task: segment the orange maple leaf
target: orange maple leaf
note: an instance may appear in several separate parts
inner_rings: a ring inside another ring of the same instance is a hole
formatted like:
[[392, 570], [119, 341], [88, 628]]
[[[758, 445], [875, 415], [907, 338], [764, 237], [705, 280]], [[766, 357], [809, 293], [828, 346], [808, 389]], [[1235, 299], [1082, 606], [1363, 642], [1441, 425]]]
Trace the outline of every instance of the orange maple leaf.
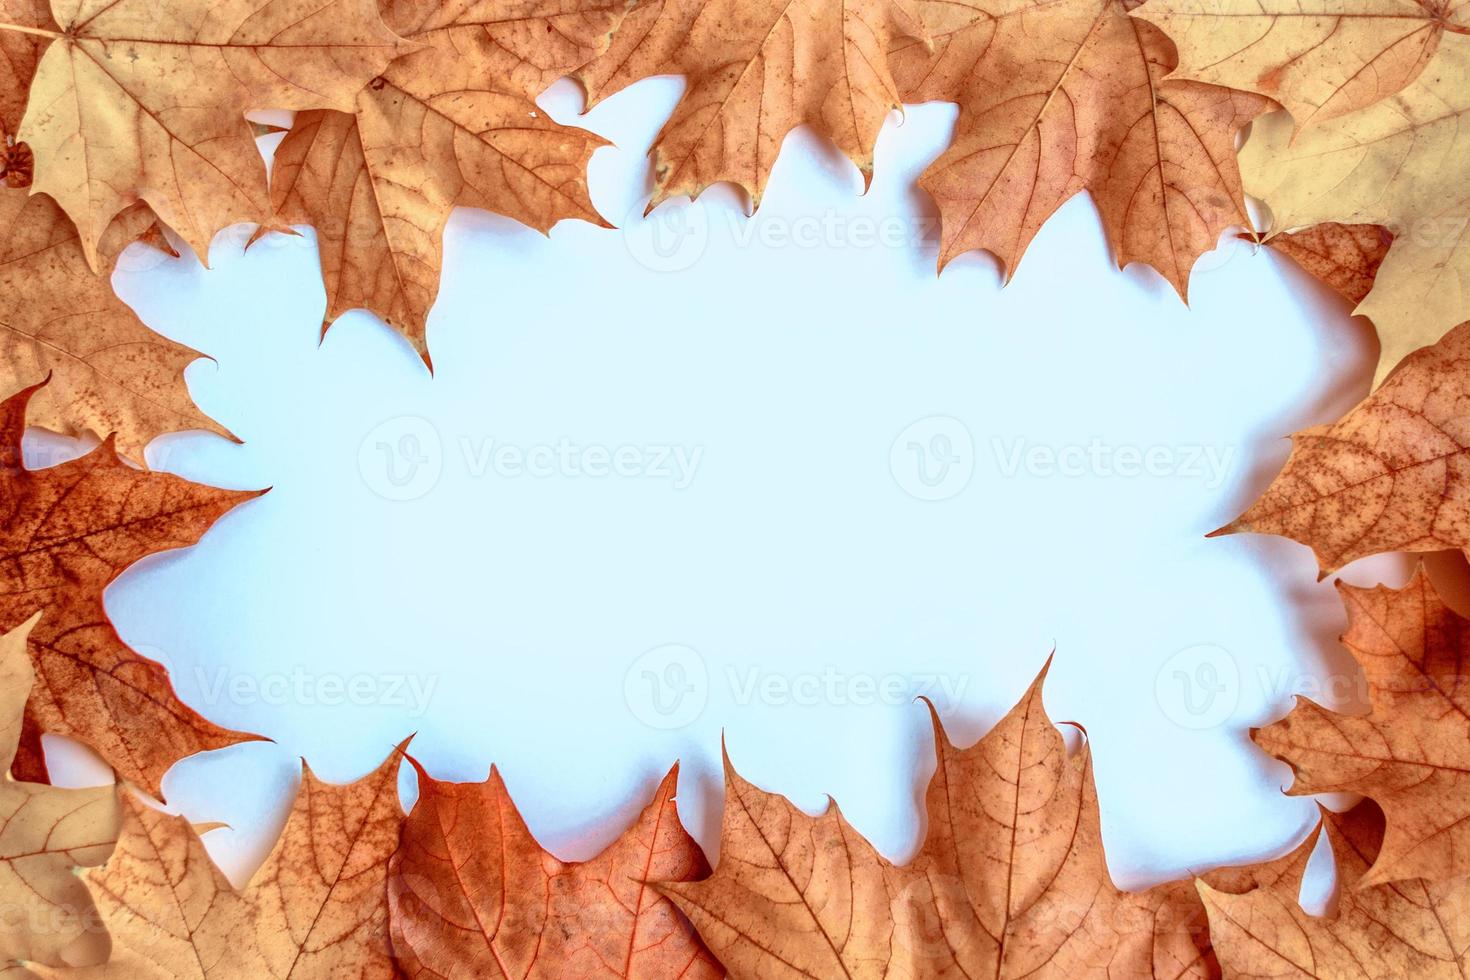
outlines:
[[942, 225], [940, 265], [977, 247], [992, 252], [1010, 274], [1042, 224], [1068, 199], [1086, 188], [1096, 201], [1118, 265], [1140, 260], [1154, 266], [1184, 297], [1192, 264], [1230, 225], [1248, 225], [1235, 151], [1236, 132], [1271, 104], [1266, 98], [1198, 83], [1167, 80], [1175, 61], [1171, 44], [1156, 27], [1128, 16], [1133, 0], [958, 0], [921, 0], [919, 9], [934, 45], [901, 44], [892, 51], [893, 72], [905, 101], [957, 101], [960, 112], [953, 143], [919, 180], [939, 205]]
[[606, 142], [588, 131], [557, 125], [533, 101], [546, 86], [602, 51], [626, 8], [620, 0], [503, 0], [449, 5], [423, 0], [391, 0], [384, 11], [390, 26], [416, 43], [358, 95], [354, 115], [329, 110], [300, 113], [276, 153], [271, 194], [279, 223], [311, 223], [316, 230], [328, 298], [326, 320], [363, 305], [400, 330], [421, 353], [426, 353], [425, 322], [439, 285], [443, 226], [455, 206], [480, 207], [503, 214], [544, 232], [561, 218], [578, 218], [605, 226], [586, 189], [585, 170], [592, 153]]
[[[1391, 977], [1419, 980], [1461, 980], [1470, 968], [1464, 908], [1470, 897], [1465, 878], [1437, 883], [1415, 879], [1370, 888], [1364, 872], [1374, 862], [1383, 832], [1383, 816], [1376, 806], [1365, 802], [1344, 814], [1325, 812], [1319, 828], [1291, 857], [1285, 872], [1258, 888], [1231, 895], [1200, 885], [1216, 953], [1228, 976], [1245, 978], [1317, 977], [1335, 980], [1380, 980]], [[1337, 864], [1339, 892], [1335, 910], [1322, 917], [1306, 913], [1297, 900], [1308, 859], [1322, 832], [1327, 833]]]
[[1349, 614], [1349, 630], [1342, 638], [1366, 673], [1371, 710], [1366, 716], [1338, 714], [1302, 697], [1288, 717], [1252, 733], [1262, 749], [1290, 764], [1296, 776], [1291, 795], [1347, 791], [1371, 797], [1384, 809], [1389, 825], [1374, 867], [1363, 876], [1364, 886], [1408, 878], [1443, 879], [1470, 872], [1470, 724], [1470, 689], [1463, 668], [1470, 651], [1470, 624], [1444, 605], [1421, 569], [1404, 589], [1362, 589], [1338, 583]]
[[[1372, 288], [1377, 273], [1395, 237], [1386, 227], [1370, 224], [1346, 224], [1327, 222], [1296, 231], [1271, 235], [1265, 240], [1266, 244], [1290, 258], [1310, 274], [1355, 304], [1362, 302]], [[1255, 235], [1241, 235], [1253, 239]]]
[[0, 128], [7, 140], [17, 131], [24, 113], [29, 89], [42, 55], [50, 43], [50, 37], [59, 32], [47, 0], [0, 0], [0, 19], [20, 30], [0, 31]]
[[393, 859], [389, 884], [393, 941], [400, 965], [411, 978], [459, 976], [529, 980], [611, 976], [624, 980], [715, 980], [723, 973], [675, 908], [645, 882], [698, 879], [709, 872], [703, 854], [679, 822], [674, 797], [678, 766], [667, 775], [634, 826], [598, 856], [584, 863], [563, 863], [541, 849], [528, 830], [494, 768], [485, 783], [463, 784], [434, 781], [417, 763], [420, 796], [405, 823], [401, 847]]
[[676, 74], [686, 76], [686, 93], [653, 144], [656, 189], [648, 208], [682, 193], [695, 196], [713, 183], [730, 180], [743, 188], [757, 208], [784, 138], [793, 128], [808, 124], [832, 140], [858, 166], [866, 181], [872, 176], [874, 143], [886, 116], [902, 101], [887, 64], [886, 51], [899, 37], [922, 36], [923, 28], [908, 0], [852, 0], [841, 4], [818, 0], [658, 0], [635, 8], [614, 36], [609, 50], [577, 73], [593, 104], [646, 76]]
[[178, 700], [163, 667], [124, 645], [103, 609], [103, 591], [126, 567], [149, 553], [191, 545], [226, 511], [258, 494], [223, 490], [131, 467], [118, 457], [111, 439], [81, 458], [34, 472], [23, 467], [21, 445], [29, 401], [45, 385], [36, 385], [0, 402], [0, 629], [12, 629], [41, 609], [45, 616], [29, 637], [38, 680], [26, 707], [25, 725], [14, 769], [17, 778], [46, 781], [39, 737], [43, 731], [75, 738], [96, 749], [123, 778], [157, 793], [163, 773], [181, 757], [257, 737], [216, 727]]
[[[740, 777], [726, 759], [726, 799], [720, 863], [709, 880], [660, 884], [734, 976], [915, 980], [928, 977], [1067, 978], [1096, 975], [1169, 978], [1217, 976], [1197, 899], [1189, 882], [1175, 882], [1130, 895], [1113, 886], [1103, 856], [1096, 796], [1086, 747], [1072, 756], [1041, 705], [1044, 670], [1019, 704], [972, 748], [958, 750], [933, 718], [938, 767], [927, 794], [930, 833], [915, 861], [901, 867], [888, 863], [845, 821], [834, 803], [820, 817], [807, 816], [781, 797], [763, 792]], [[1267, 867], [1218, 873], [1212, 880], [1231, 892], [1254, 886], [1274, 870]]]
[[87, 264], [73, 224], [47, 195], [0, 187], [0, 391], [12, 391], [49, 373], [51, 381], [30, 402], [30, 423], [70, 435], [114, 435], [119, 452], [130, 459], [142, 462], [144, 445], [161, 432], [198, 428], [228, 434], [198, 410], [181, 378], [184, 368], [201, 355], [148, 329], [113, 292], [108, 278], [119, 255], [131, 242], [156, 230], [156, 218], [144, 204], [133, 205], [117, 217], [104, 237], [99, 249], [107, 275], [97, 276]]
[[1323, 576], [1362, 556], [1397, 551], [1425, 552], [1470, 546], [1470, 430], [1464, 422], [1470, 415], [1470, 324], [1461, 324], [1436, 343], [1407, 357], [1398, 371], [1339, 422], [1307, 428], [1294, 435], [1291, 453], [1279, 475], [1241, 517], [1210, 535], [1245, 532], [1285, 535], [1313, 548]]

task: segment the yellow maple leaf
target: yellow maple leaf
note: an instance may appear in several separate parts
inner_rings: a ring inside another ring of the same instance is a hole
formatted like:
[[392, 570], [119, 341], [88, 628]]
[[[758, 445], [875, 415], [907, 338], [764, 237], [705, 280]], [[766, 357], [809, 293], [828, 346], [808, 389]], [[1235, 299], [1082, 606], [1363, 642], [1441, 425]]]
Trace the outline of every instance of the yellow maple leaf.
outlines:
[[1172, 78], [1189, 79], [1257, 92], [1283, 104], [1302, 128], [1366, 107], [1397, 92], [1416, 79], [1435, 54], [1445, 33], [1470, 30], [1470, 4], [1432, 0], [1271, 0], [1151, 0], [1136, 11], [1136, 16], [1160, 27], [1178, 46], [1180, 63]]
[[390, 980], [395, 976], [388, 930], [387, 863], [397, 845], [402, 815], [396, 788], [402, 745], [377, 770], [352, 784], [326, 784], [304, 767], [301, 788], [279, 840], [244, 892], [236, 892], [207, 854], [195, 828], [184, 818], [161, 812], [129, 792], [122, 796], [122, 827], [117, 850], [105, 866], [83, 874], [113, 941], [112, 957], [106, 963], [72, 970], [39, 969], [43, 976], [76, 980], [273, 980], [349, 976], [363, 980]]
[[27, 645], [28, 636], [41, 613], [0, 637], [0, 773], [0, 849], [0, 894], [4, 900], [5, 921], [0, 931], [0, 963], [16, 959], [61, 964], [63, 952], [86, 935], [95, 910], [85, 888], [73, 873], [76, 866], [100, 864], [112, 850], [118, 833], [119, 816], [113, 786], [73, 790], [17, 781], [8, 775], [21, 735], [23, 710], [35, 677]]
[[0, 30], [50, 38], [34, 74], [17, 138], [29, 144], [36, 157], [35, 189], [50, 194], [76, 223], [89, 265], [99, 267], [97, 246], [114, 215], [141, 198], [202, 257], [214, 233], [235, 220], [260, 220], [269, 210], [264, 171], [244, 112], [264, 108], [350, 107], [359, 88], [380, 71], [402, 44], [382, 22], [371, 0], [224, 0], [209, 4], [179, 0], [54, 0], [51, 6], [56, 28], [0, 23]]
[[1373, 320], [1383, 346], [1374, 384], [1380, 384], [1408, 353], [1432, 343], [1470, 315], [1470, 195], [1465, 178], [1470, 157], [1470, 36], [1470, 4], [1397, 0], [1323, 0], [1304, 6], [1272, 0], [1169, 0], [1153, 0], [1138, 15], [1164, 27], [1184, 52], [1184, 75], [1274, 95], [1292, 110], [1258, 119], [1239, 159], [1246, 190], [1269, 204], [1276, 232], [1328, 222], [1380, 224], [1396, 236], [1371, 291], [1354, 311]]

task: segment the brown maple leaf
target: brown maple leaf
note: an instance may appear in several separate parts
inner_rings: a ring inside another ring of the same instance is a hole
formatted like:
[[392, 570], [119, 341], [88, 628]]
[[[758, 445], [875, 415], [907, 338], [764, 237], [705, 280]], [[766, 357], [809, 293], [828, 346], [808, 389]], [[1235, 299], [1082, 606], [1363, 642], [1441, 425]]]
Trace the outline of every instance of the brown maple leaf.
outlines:
[[[358, 90], [399, 50], [400, 42], [383, 24], [371, 0], [224, 0], [207, 4], [182, 0], [114, 0], [108, 3], [53, 5], [56, 21], [42, 24], [35, 8], [19, 23], [0, 23], [0, 33], [22, 33], [28, 41], [6, 41], [6, 53], [39, 37], [49, 41], [35, 68], [26, 109], [16, 133], [36, 154], [36, 188], [52, 195], [78, 226], [83, 252], [94, 269], [100, 266], [97, 246], [114, 215], [141, 198], [203, 258], [214, 232], [235, 220], [258, 218], [268, 212], [265, 173], [244, 114], [249, 109], [351, 107]], [[13, 62], [12, 76], [24, 76], [27, 62]], [[21, 0], [6, 0], [13, 11]]]
[[1401, 369], [1337, 423], [1312, 427], [1294, 434], [1291, 453], [1281, 473], [1240, 518], [1210, 536], [1244, 531], [1285, 535], [1311, 547], [1324, 575], [1362, 556], [1395, 551], [1425, 552], [1470, 546], [1470, 347], [1470, 323], [1451, 330], [1441, 341], [1404, 359]]
[[22, 465], [21, 443], [29, 401], [44, 385], [23, 390], [0, 405], [0, 629], [12, 629], [40, 609], [45, 616], [28, 638], [39, 681], [30, 697], [15, 772], [18, 777], [43, 782], [46, 774], [38, 737], [42, 731], [75, 738], [97, 750], [122, 778], [157, 792], [164, 771], [184, 756], [256, 737], [216, 727], [178, 700], [163, 667], [124, 646], [103, 607], [103, 590], [129, 565], [148, 554], [193, 544], [219, 516], [257, 494], [223, 490], [128, 466], [116, 453], [111, 439], [82, 458], [33, 472]]
[[[1384, 227], [1371, 224], [1346, 225], [1329, 221], [1297, 231], [1274, 234], [1265, 239], [1265, 244], [1290, 258], [1310, 274], [1355, 304], [1361, 302], [1371, 289], [1377, 272], [1393, 241], [1393, 235]], [[1253, 240], [1255, 235], [1241, 235]]]
[[1409, 878], [1442, 879], [1470, 873], [1470, 684], [1463, 667], [1470, 654], [1470, 624], [1444, 605], [1421, 569], [1404, 589], [1362, 589], [1337, 583], [1349, 613], [1349, 630], [1342, 638], [1366, 673], [1371, 710], [1367, 715], [1340, 715], [1302, 697], [1287, 717], [1252, 734], [1263, 750], [1291, 764], [1296, 777], [1289, 793], [1352, 792], [1373, 798], [1386, 812], [1389, 827], [1375, 865], [1363, 878], [1365, 886]]
[[675, 977], [714, 980], [723, 973], [673, 907], [645, 882], [652, 880], [693, 880], [709, 873], [703, 854], [679, 822], [674, 797], [677, 767], [667, 775], [634, 826], [598, 856], [584, 863], [563, 863], [544, 851], [530, 834], [494, 768], [485, 783], [463, 784], [434, 781], [417, 763], [420, 796], [405, 823], [400, 849], [393, 859], [389, 884], [393, 943], [401, 968], [412, 978], [463, 976], [525, 980], [589, 977], [653, 980]]
[[17, 29], [0, 31], [0, 126], [7, 139], [17, 131], [24, 113], [28, 92], [37, 67], [51, 37], [59, 32], [47, 0], [0, 0], [0, 21]]
[[1192, 264], [1231, 225], [1248, 225], [1234, 150], [1237, 131], [1270, 105], [1265, 98], [1198, 83], [1166, 80], [1174, 64], [1173, 48], [1156, 28], [1127, 15], [1133, 0], [922, 0], [919, 8], [933, 42], [932, 50], [916, 43], [897, 46], [892, 53], [893, 72], [905, 101], [953, 101], [960, 109], [954, 142], [919, 181], [939, 205], [942, 224], [940, 266], [970, 249], [988, 249], [1011, 273], [1044, 221], [1067, 200], [1084, 188], [1094, 196], [1118, 266], [1139, 260], [1155, 267], [1184, 297]]
[[[1108, 976], [1176, 978], [1216, 976], [1201, 920], [1202, 910], [1188, 882], [1174, 882], [1137, 894], [1115, 889], [1104, 860], [1089, 754], [1085, 748], [1068, 759], [1062, 736], [1045, 715], [1041, 700], [1044, 671], [1021, 701], [990, 733], [968, 750], [955, 749], [933, 717], [938, 767], [927, 794], [929, 834], [914, 862], [900, 867], [886, 862], [842, 817], [835, 804], [814, 818], [743, 780], [726, 761], [726, 800], [720, 864], [708, 880], [659, 885], [687, 915], [733, 976], [844, 978], [851, 980], [978, 976], [998, 978]], [[1213, 880], [1232, 892], [1254, 886], [1274, 869], [1270, 864], [1258, 872], [1222, 872]]]
[[[1383, 980], [1390, 977], [1423, 980], [1462, 980], [1470, 971], [1470, 923], [1465, 911], [1470, 900], [1466, 877], [1438, 884], [1415, 879], [1370, 887], [1364, 872], [1375, 859], [1383, 832], [1383, 815], [1367, 801], [1344, 814], [1325, 812], [1319, 829], [1298, 849], [1287, 872], [1261, 887], [1235, 895], [1221, 893], [1204, 884], [1201, 888], [1216, 952], [1227, 976], [1244, 978], [1319, 977], [1334, 980]], [[1320, 917], [1303, 911], [1297, 897], [1309, 857], [1321, 832], [1327, 832], [1337, 864], [1339, 891], [1336, 910]]]
[[1447, 36], [1421, 75], [1400, 92], [1364, 109], [1297, 132], [1286, 114], [1274, 113], [1259, 119], [1239, 157], [1247, 191], [1269, 204], [1275, 227], [1285, 229], [1327, 221], [1378, 223], [1389, 227], [1397, 236], [1376, 277], [1374, 288], [1354, 312], [1373, 320], [1382, 346], [1376, 385], [1409, 353], [1440, 338], [1449, 328], [1470, 318], [1470, 191], [1464, 179], [1470, 151], [1470, 37]]
[[1286, 230], [1327, 222], [1372, 223], [1387, 226], [1398, 237], [1356, 312], [1374, 320], [1382, 345], [1376, 385], [1406, 356], [1470, 317], [1470, 195], [1466, 189], [1464, 162], [1470, 154], [1470, 31], [1470, 3], [1455, 0], [1152, 0], [1137, 13], [1165, 30], [1181, 51], [1180, 76], [1276, 96], [1291, 110], [1259, 119], [1239, 157], [1246, 190], [1269, 205], [1275, 229]]
[[279, 223], [311, 223], [316, 230], [328, 298], [327, 321], [354, 307], [368, 307], [404, 333], [421, 353], [426, 352], [425, 321], [438, 287], [444, 223], [455, 205], [496, 211], [544, 232], [563, 217], [606, 224], [593, 208], [585, 183], [586, 162], [605, 141], [588, 132], [555, 124], [533, 102], [544, 88], [601, 51], [626, 8], [620, 0], [508, 0], [447, 4], [418, 0], [394, 0], [384, 6], [389, 25], [417, 43], [413, 50], [396, 60], [358, 97], [355, 115], [331, 111], [301, 112], [276, 153], [271, 192]]
[[39, 617], [39, 613], [0, 638], [0, 774], [0, 897], [3, 901], [4, 921], [0, 923], [0, 963], [19, 959], [61, 964], [63, 952], [86, 934], [94, 912], [88, 892], [73, 872], [77, 866], [100, 864], [111, 851], [117, 838], [119, 815], [113, 788], [65, 789], [13, 780], [8, 771], [19, 741], [25, 702], [34, 682], [34, 672], [26, 648], [26, 638]]
[[1266, 0], [1149, 0], [1136, 15], [1160, 27], [1178, 47], [1180, 64], [1173, 76], [1257, 92], [1283, 104], [1301, 128], [1361, 109], [1396, 93], [1414, 81], [1437, 52], [1445, 33], [1470, 33], [1470, 5], [1454, 0]]
[[149, 330], [113, 292], [108, 279], [117, 257], [130, 243], [156, 227], [155, 217], [145, 205], [133, 205], [117, 217], [104, 237], [99, 251], [107, 274], [99, 277], [89, 269], [73, 225], [48, 196], [0, 187], [0, 390], [12, 391], [49, 373], [52, 382], [34, 395], [30, 405], [30, 423], [65, 434], [114, 434], [121, 454], [142, 462], [144, 445], [161, 432], [201, 428], [228, 435], [195, 407], [182, 380], [183, 369], [200, 355]]
[[696, 196], [714, 182], [731, 181], [742, 187], [757, 208], [781, 145], [789, 131], [807, 124], [832, 140], [859, 168], [866, 183], [872, 176], [874, 143], [889, 111], [900, 107], [900, 93], [887, 66], [886, 51], [899, 37], [922, 37], [924, 31], [908, 0], [754, 0], [656, 0], [636, 8], [617, 32], [608, 51], [576, 74], [589, 94], [589, 106], [647, 76], [677, 74], [686, 76], [686, 92], [653, 144], [655, 192], [648, 208], [676, 195]]
[[184, 817], [166, 815], [130, 793], [123, 793], [123, 821], [116, 852], [105, 866], [82, 874], [114, 942], [109, 962], [77, 970], [44, 971], [47, 976], [80, 980], [307, 980], [331, 977], [389, 980], [395, 977], [387, 929], [386, 881], [388, 860], [397, 844], [402, 815], [397, 792], [402, 745], [378, 769], [356, 782], [339, 786], [321, 782], [304, 766], [300, 791], [278, 843], [244, 891], [238, 894], [210, 859], [196, 831]]

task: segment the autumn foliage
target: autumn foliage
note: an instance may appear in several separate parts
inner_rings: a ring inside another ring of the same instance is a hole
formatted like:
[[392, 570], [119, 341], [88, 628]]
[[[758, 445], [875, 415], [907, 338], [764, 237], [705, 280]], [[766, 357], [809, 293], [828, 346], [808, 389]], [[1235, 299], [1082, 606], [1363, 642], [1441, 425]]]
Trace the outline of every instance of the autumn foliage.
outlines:
[[179, 758], [253, 737], [214, 726], [178, 700], [164, 668], [127, 648], [104, 613], [102, 590], [128, 566], [149, 553], [193, 544], [217, 518], [254, 494], [220, 490], [130, 466], [117, 455], [112, 439], [80, 458], [34, 472], [23, 467], [21, 442], [29, 402], [47, 386], [22, 390], [0, 404], [0, 513], [5, 518], [0, 540], [0, 629], [13, 629], [42, 613], [28, 637], [38, 679], [26, 703], [13, 770], [18, 778], [44, 782], [46, 773], [39, 740], [42, 731], [66, 735], [98, 749], [123, 778], [158, 794], [163, 773]]
[[[359, 306], [382, 316], [428, 359], [425, 322], [438, 290], [445, 224], [456, 207], [490, 209], [543, 232], [565, 218], [604, 225], [585, 181], [600, 136], [550, 120], [534, 101], [557, 78], [574, 77], [593, 104], [653, 75], [682, 75], [686, 90], [651, 147], [652, 207], [729, 181], [758, 208], [785, 137], [805, 125], [833, 143], [868, 181], [879, 129], [903, 104], [945, 100], [959, 107], [953, 142], [918, 180], [942, 219], [936, 266], [982, 248], [1012, 271], [1048, 216], [1084, 190], [1096, 204], [1117, 264], [1148, 263], [1184, 298], [1194, 262], [1232, 228], [1290, 258], [1376, 325], [1383, 349], [1373, 393], [1338, 422], [1297, 433], [1282, 473], [1225, 532], [1283, 534], [1312, 549], [1324, 576], [1365, 555], [1470, 549], [1470, 4], [1453, 0], [845, 0], [0, 0], [0, 528], [0, 978], [459, 978], [574, 980], [741, 977], [894, 980], [953, 978], [1463, 977], [1470, 972], [1470, 695], [1464, 667], [1470, 628], [1420, 572], [1403, 589], [1339, 587], [1351, 621], [1343, 641], [1367, 678], [1367, 712], [1348, 714], [1305, 700], [1252, 738], [1295, 772], [1292, 794], [1353, 793], [1367, 802], [1323, 816], [1342, 890], [1327, 916], [1304, 913], [1296, 893], [1316, 835], [1279, 860], [1125, 893], [1107, 870], [1087, 737], [1073, 750], [1043, 710], [1043, 676], [979, 743], [958, 749], [933, 713], [936, 770], [924, 800], [928, 832], [912, 861], [891, 863], [831, 808], [812, 816], [727, 769], [721, 857], [714, 869], [678, 819], [675, 766], [633, 825], [591, 861], [563, 862], [535, 841], [495, 769], [481, 784], [437, 781], [401, 744], [375, 771], [346, 786], [323, 783], [306, 766], [286, 826], [262, 867], [239, 889], [209, 859], [199, 828], [158, 808], [163, 775], [178, 759], [257, 737], [220, 728], [178, 700], [165, 669], [126, 646], [106, 616], [102, 592], [127, 566], [151, 553], [191, 545], [252, 494], [203, 486], [145, 468], [144, 447], [160, 432], [220, 428], [192, 404], [182, 374], [196, 353], [149, 330], [113, 292], [108, 278], [128, 249], [208, 249], [220, 229], [245, 221], [264, 234], [314, 228], [331, 320]], [[41, 734], [83, 742], [112, 766], [118, 785], [82, 790], [49, 786]], [[28, 469], [21, 448], [26, 424], [105, 441], [61, 465]], [[268, 173], [246, 113], [295, 110]], [[418, 788], [407, 812], [398, 798], [405, 763]], [[1263, 203], [1270, 220], [1253, 231], [1246, 194]]]

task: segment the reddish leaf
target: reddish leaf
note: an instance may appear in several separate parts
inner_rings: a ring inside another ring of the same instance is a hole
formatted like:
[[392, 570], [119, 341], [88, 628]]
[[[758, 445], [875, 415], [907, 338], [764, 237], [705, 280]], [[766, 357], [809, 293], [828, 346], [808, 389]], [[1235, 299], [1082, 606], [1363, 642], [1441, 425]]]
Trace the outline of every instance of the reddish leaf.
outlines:
[[542, 850], [528, 831], [494, 768], [485, 783], [463, 784], [434, 781], [418, 764], [420, 797], [405, 824], [402, 843], [391, 864], [389, 887], [394, 947], [401, 967], [413, 978], [464, 976], [521, 980], [562, 980], [575, 977], [647, 980], [718, 978], [721, 970], [671, 903], [644, 882], [697, 879], [709, 873], [703, 854], [679, 823], [674, 797], [678, 767], [668, 774], [634, 826], [596, 858], [584, 863], [564, 863]]
[[26, 721], [14, 771], [17, 778], [38, 782], [46, 780], [38, 738], [42, 730], [78, 739], [99, 751], [123, 778], [157, 793], [163, 773], [181, 757], [255, 738], [213, 725], [177, 699], [163, 667], [127, 648], [108, 619], [102, 601], [104, 589], [129, 565], [148, 554], [193, 544], [226, 511], [257, 494], [223, 490], [128, 466], [116, 453], [110, 440], [80, 459], [33, 472], [22, 466], [21, 444], [27, 406], [38, 385], [8, 398], [0, 407], [0, 629], [13, 629], [40, 609], [45, 615], [29, 637], [38, 680], [26, 708]]

